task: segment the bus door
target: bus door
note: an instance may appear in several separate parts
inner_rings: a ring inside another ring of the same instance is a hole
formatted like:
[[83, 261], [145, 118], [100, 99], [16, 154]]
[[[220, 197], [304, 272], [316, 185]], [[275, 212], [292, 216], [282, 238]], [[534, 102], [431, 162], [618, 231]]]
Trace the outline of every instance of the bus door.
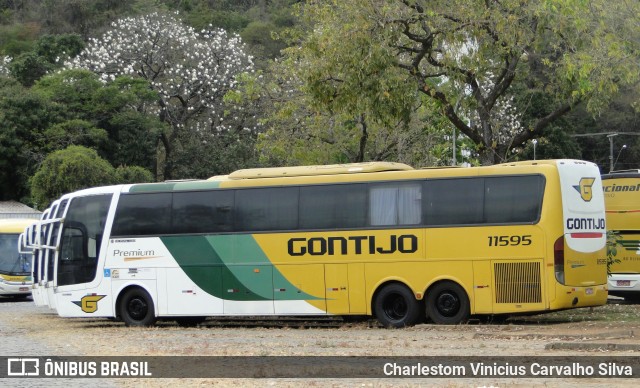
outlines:
[[40, 250], [38, 247], [38, 237], [40, 226], [39, 221], [26, 229], [25, 234], [26, 246], [32, 250], [31, 274], [32, 276], [32, 298], [36, 306], [42, 306], [43, 302], [39, 287], [39, 283], [41, 275], [40, 268]]
[[20, 266], [23, 271], [27, 272], [31, 275], [30, 278], [31, 281], [29, 285], [30, 291], [32, 292], [33, 279], [32, 274], [32, 265], [33, 259], [32, 257], [33, 253], [33, 249], [27, 246], [26, 241], [26, 233], [24, 232], [19, 235], [18, 240], [18, 252], [20, 256]]
[[324, 271], [323, 264], [312, 263], [314, 264], [295, 264], [279, 265], [274, 271], [273, 281], [274, 287], [274, 306], [275, 314], [324, 314], [326, 310], [325, 295], [325, 285], [323, 275]]
[[98, 267], [107, 215], [113, 197], [113, 193], [74, 197], [70, 200], [63, 220], [60, 225], [61, 229], [54, 268], [54, 288], [56, 300], [56, 307], [60, 316], [113, 316], [113, 306], [109, 284], [102, 282], [103, 274]]
[[346, 314], [350, 312], [349, 305], [348, 271], [348, 264], [325, 264], [325, 290], [327, 310], [328, 314]]
[[240, 264], [238, 265], [232, 264], [223, 269], [222, 277], [223, 293], [225, 295], [223, 305], [223, 310], [225, 314], [237, 314], [241, 315], [254, 314], [274, 314], [274, 309], [273, 298], [274, 294], [273, 285], [273, 266], [260, 264], [252, 265]]

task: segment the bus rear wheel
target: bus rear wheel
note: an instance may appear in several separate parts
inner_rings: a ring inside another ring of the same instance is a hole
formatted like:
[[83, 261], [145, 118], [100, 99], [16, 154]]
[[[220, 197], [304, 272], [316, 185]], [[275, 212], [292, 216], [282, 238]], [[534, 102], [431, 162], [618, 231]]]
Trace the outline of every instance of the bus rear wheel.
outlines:
[[127, 326], [151, 326], [156, 322], [155, 311], [153, 301], [149, 294], [144, 290], [140, 288], [131, 288], [125, 292], [120, 301], [119, 308], [120, 316]]
[[457, 324], [465, 322], [469, 318], [470, 312], [470, 307], [469, 300], [465, 291], [461, 286], [453, 282], [447, 281], [438, 283], [428, 290], [426, 301], [427, 316], [436, 324]]
[[374, 312], [379, 322], [386, 327], [393, 327], [397, 328], [414, 325], [421, 317], [422, 307], [408, 288], [400, 284], [389, 284], [381, 289], [377, 295], [374, 304]]

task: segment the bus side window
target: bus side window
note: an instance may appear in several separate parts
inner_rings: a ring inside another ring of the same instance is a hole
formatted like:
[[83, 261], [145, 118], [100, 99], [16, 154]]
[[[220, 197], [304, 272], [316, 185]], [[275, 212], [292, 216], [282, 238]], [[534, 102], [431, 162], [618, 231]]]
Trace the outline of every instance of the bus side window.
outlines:
[[351, 228], [361, 228], [366, 226], [367, 218], [367, 184], [341, 184], [339, 185], [324, 185], [300, 187], [300, 204], [299, 225], [300, 229], [328, 229]]
[[229, 232], [233, 230], [233, 220], [234, 190], [220, 190], [218, 191], [186, 192], [177, 192], [173, 194], [172, 213], [172, 233], [206, 233]]
[[415, 225], [421, 223], [422, 188], [421, 184], [415, 184], [373, 185], [370, 190], [370, 221], [372, 226], [399, 225]]
[[172, 197], [172, 193], [144, 193], [142, 194], [129, 194], [121, 196], [117, 208], [112, 231], [112, 235], [119, 236], [126, 236], [159, 235], [171, 233], [171, 219]]
[[532, 223], [538, 220], [541, 209], [541, 205], [544, 192], [544, 177], [537, 175], [529, 175], [531, 176], [509, 177], [496, 177], [486, 178], [485, 183], [485, 222], [490, 223]]
[[425, 223], [430, 226], [465, 225], [481, 224], [483, 222], [484, 192], [484, 178], [465, 178], [461, 179], [439, 179], [427, 180], [425, 183], [425, 188], [423, 197], [425, 218]]
[[275, 188], [267, 188], [236, 190], [235, 195], [236, 212], [235, 217], [235, 231], [242, 231], [294, 230], [298, 228], [298, 187], [277, 187]]

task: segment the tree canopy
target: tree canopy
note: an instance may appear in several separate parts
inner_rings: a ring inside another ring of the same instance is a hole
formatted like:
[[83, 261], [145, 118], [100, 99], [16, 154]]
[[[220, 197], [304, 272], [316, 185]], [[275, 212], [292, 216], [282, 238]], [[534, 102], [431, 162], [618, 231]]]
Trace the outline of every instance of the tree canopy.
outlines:
[[491, 163], [534, 158], [580, 158], [598, 163], [604, 173], [613, 162], [617, 168], [637, 168], [640, 155], [640, 28], [640, 2], [627, 0], [503, 0], [363, 0], [354, 2], [317, 0], [200, 0], [54, 1], [28, 0], [0, 2], [0, 199], [16, 199], [32, 204], [31, 178], [51, 154], [75, 145], [91, 149], [118, 171], [114, 175], [120, 183], [148, 179], [147, 170], [157, 179], [207, 178], [245, 167], [389, 160], [420, 166]]
[[54, 200], [66, 193], [85, 188], [116, 183], [115, 169], [107, 161], [99, 157], [96, 151], [80, 146], [71, 146], [65, 149], [53, 152], [46, 158], [31, 180], [32, 186], [32, 197], [37, 207], [45, 208]]
[[[474, 1], [369, 0], [357, 2], [335, 2], [311, 1], [300, 7], [305, 29], [299, 31], [300, 47], [290, 48], [286, 53], [314, 103], [326, 110], [348, 113], [355, 118], [366, 112], [369, 116], [390, 119], [403, 115], [407, 108], [422, 103], [414, 94], [418, 93], [436, 102], [432, 114], [441, 115], [476, 144], [482, 164], [490, 164], [508, 160], [514, 148], [522, 147], [532, 138], [541, 136], [550, 123], [583, 103], [590, 112], [597, 112], [607, 105], [622, 85], [635, 84], [639, 79], [637, 60], [640, 41], [637, 19], [640, 7], [637, 2], [617, 1], [550, 0], [541, 2], [507, 1]], [[532, 99], [541, 95], [550, 98], [545, 110], [537, 110], [534, 118], [528, 110]], [[521, 116], [529, 112], [531, 121], [522, 126]]]

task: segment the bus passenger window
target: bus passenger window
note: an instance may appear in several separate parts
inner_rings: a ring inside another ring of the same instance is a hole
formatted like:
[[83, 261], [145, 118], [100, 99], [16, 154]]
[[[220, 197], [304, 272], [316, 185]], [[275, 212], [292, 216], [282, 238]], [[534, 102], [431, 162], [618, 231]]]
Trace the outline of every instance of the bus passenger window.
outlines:
[[324, 185], [300, 187], [300, 215], [299, 220], [301, 229], [326, 229], [359, 228], [366, 226], [367, 214], [367, 184], [342, 184], [340, 185]]
[[112, 235], [119, 236], [136, 236], [166, 234], [171, 233], [171, 213], [172, 193], [144, 193], [142, 194], [130, 194], [122, 195], [118, 203], [113, 226]]
[[235, 195], [236, 212], [235, 216], [235, 230], [240, 231], [294, 230], [298, 227], [298, 187], [279, 187], [275, 188], [236, 190]]
[[425, 183], [424, 208], [426, 224], [430, 226], [463, 225], [481, 224], [483, 220], [484, 178], [465, 178], [463, 179], [439, 179], [429, 180]]
[[233, 225], [233, 210], [234, 190], [221, 190], [219, 191], [185, 192], [177, 192], [173, 194], [172, 221], [171, 233], [205, 233], [228, 232], [232, 231]]
[[415, 225], [421, 223], [421, 212], [422, 197], [420, 184], [404, 184], [400, 185], [380, 185], [372, 186], [370, 192], [370, 218], [372, 226], [397, 225]]
[[491, 177], [485, 179], [485, 223], [532, 223], [538, 220], [541, 209], [541, 205], [544, 192], [544, 177], [537, 175], [532, 175], [528, 176]]

